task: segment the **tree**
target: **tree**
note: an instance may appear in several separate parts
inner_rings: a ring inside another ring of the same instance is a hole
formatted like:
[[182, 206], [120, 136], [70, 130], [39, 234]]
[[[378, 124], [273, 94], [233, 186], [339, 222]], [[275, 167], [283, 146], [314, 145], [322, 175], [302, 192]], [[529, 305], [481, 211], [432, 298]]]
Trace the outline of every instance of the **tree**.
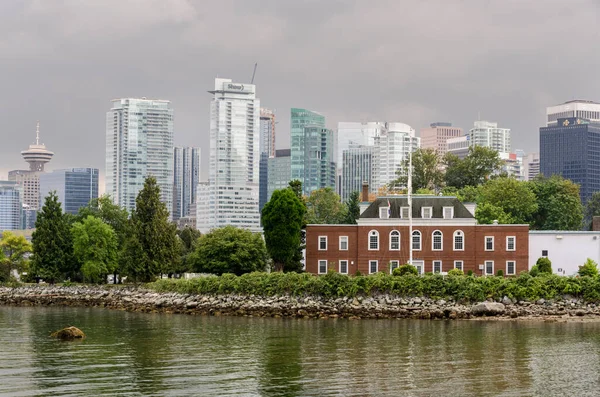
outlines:
[[85, 282], [101, 283], [106, 281], [106, 275], [114, 272], [117, 265], [118, 242], [115, 231], [107, 224], [100, 219], [90, 215], [81, 222], [75, 223], [72, 227], [73, 245], [74, 257], [81, 265], [81, 269]]
[[579, 186], [571, 181], [555, 174], [549, 178], [540, 175], [533, 180], [528, 182], [531, 189], [534, 193], [538, 204], [538, 208], [532, 216], [531, 225], [531, 229], [544, 230], [578, 230], [582, 227], [583, 209], [579, 194]]
[[509, 217], [510, 223], [529, 223], [533, 215], [538, 208], [535, 195], [526, 182], [519, 181], [511, 177], [502, 177], [489, 180], [483, 185], [479, 187], [479, 205], [486, 204], [499, 208]]
[[302, 183], [299, 179], [295, 179], [289, 182], [289, 186], [295, 194], [300, 200], [304, 200], [302, 192]]
[[10, 272], [13, 268], [21, 272], [26, 268], [26, 254], [31, 253], [32, 251], [32, 245], [21, 235], [16, 235], [9, 231], [4, 231], [2, 237], [0, 240], [0, 263], [3, 269], [0, 273], [0, 281], [5, 281], [9, 278]]
[[[440, 191], [444, 177], [444, 173], [442, 169], [441, 158], [434, 149], [428, 148], [426, 149], [418, 149], [412, 153], [412, 188], [414, 192], [420, 189], [425, 189], [436, 192]], [[395, 187], [406, 187], [408, 184], [408, 178], [409, 160], [406, 159], [397, 172], [398, 178], [390, 183], [390, 188]]]
[[552, 274], [552, 270], [551, 263], [550, 259], [546, 257], [541, 257], [536, 261], [536, 265], [538, 270], [541, 275], [543, 273], [548, 274]]
[[351, 193], [348, 199], [345, 204], [346, 206], [346, 215], [342, 223], [345, 224], [357, 224], [356, 220], [360, 217], [360, 206], [359, 193], [360, 192], [356, 191]]
[[33, 255], [31, 265], [31, 270], [33, 274], [43, 279], [52, 284], [68, 275], [73, 276], [77, 270], [73, 258], [73, 248], [70, 227], [68, 220], [62, 210], [61, 205], [55, 192], [51, 192], [45, 199], [44, 205], [39, 213], [35, 224], [36, 229], [32, 236], [32, 241]]
[[443, 161], [446, 166], [445, 181], [448, 186], [452, 186], [460, 189], [466, 186], [477, 186], [485, 182], [492, 175], [500, 171], [502, 163], [497, 151], [490, 148], [479, 146], [470, 146], [468, 155], [462, 160], [450, 153], [446, 154]]
[[578, 275], [583, 277], [584, 276], [596, 277], [599, 274], [596, 262], [589, 258], [588, 257], [586, 261], [583, 266], [579, 266]]
[[264, 241], [259, 233], [253, 233], [247, 230], [230, 226], [227, 226], [210, 231], [210, 233], [204, 234], [199, 238], [196, 249], [190, 256], [190, 262], [196, 271], [216, 274], [220, 275], [224, 273], [233, 273], [237, 275], [259, 270], [263, 270], [266, 268], [267, 252]]
[[178, 237], [179, 245], [180, 258], [179, 269], [180, 272], [184, 272], [190, 270], [191, 268], [189, 264], [189, 256], [194, 250], [198, 240], [201, 235], [200, 231], [196, 229], [187, 226], [184, 228], [176, 231]]
[[86, 207], [80, 208], [76, 219], [78, 222], [82, 222], [86, 218], [91, 215], [100, 219], [114, 230], [120, 247], [121, 247], [125, 240], [128, 233], [128, 223], [129, 215], [126, 209], [120, 207], [112, 201], [109, 195], [104, 195], [102, 196], [91, 200]]
[[492, 204], [485, 202], [484, 203], [478, 204], [475, 211], [475, 217], [479, 224], [491, 224], [495, 221], [498, 221], [499, 224], [512, 224], [516, 223], [510, 215], [505, 213], [503, 209]]
[[301, 250], [302, 242], [302, 237], [301, 233], [304, 222], [304, 217], [306, 212], [306, 208], [291, 188], [274, 191], [269, 202], [266, 203], [262, 210], [261, 221], [263, 226], [266, 248], [271, 258], [274, 262], [275, 270], [280, 271], [299, 271], [302, 267], [297, 254]]
[[347, 210], [345, 206], [341, 201], [340, 197], [330, 186], [313, 191], [306, 202], [307, 212], [307, 224], [336, 224], [340, 223], [345, 219]]
[[585, 230], [592, 230], [592, 224], [594, 216], [600, 216], [600, 192], [596, 192], [592, 194], [590, 200], [589, 198], [585, 207], [584, 226]]

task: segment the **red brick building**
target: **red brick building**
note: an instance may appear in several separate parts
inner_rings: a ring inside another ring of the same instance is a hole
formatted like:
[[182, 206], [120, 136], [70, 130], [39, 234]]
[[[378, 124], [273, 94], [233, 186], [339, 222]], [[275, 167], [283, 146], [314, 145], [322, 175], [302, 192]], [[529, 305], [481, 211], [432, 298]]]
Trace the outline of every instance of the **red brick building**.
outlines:
[[528, 269], [528, 225], [478, 225], [472, 213], [455, 197], [435, 196], [413, 196], [412, 213], [413, 234], [409, 237], [408, 201], [405, 195], [379, 198], [365, 209], [357, 221], [358, 225], [308, 225], [306, 229], [306, 271], [316, 274], [322, 274], [332, 269], [341, 273], [354, 274], [359, 271], [363, 274], [371, 274], [381, 271], [388, 272], [409, 261], [409, 243], [413, 248], [413, 263], [421, 273], [427, 272], [444, 273], [454, 268], [462, 269], [465, 273], [470, 270], [479, 275], [492, 275], [501, 269], [505, 275], [515, 275]]

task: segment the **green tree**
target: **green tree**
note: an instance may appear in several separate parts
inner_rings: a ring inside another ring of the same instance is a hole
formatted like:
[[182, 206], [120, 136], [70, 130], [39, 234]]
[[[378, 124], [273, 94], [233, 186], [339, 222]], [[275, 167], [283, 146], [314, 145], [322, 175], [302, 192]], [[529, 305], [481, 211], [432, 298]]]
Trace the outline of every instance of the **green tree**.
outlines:
[[266, 203], [262, 211], [261, 221], [263, 226], [266, 248], [270, 256], [274, 263], [276, 271], [299, 271], [302, 267], [297, 254], [300, 249], [302, 244], [301, 235], [306, 209], [304, 205], [291, 188], [274, 191], [269, 202]]
[[303, 201], [302, 188], [302, 183], [299, 179], [295, 179], [289, 182], [289, 186], [298, 198]]
[[532, 217], [531, 228], [539, 230], [578, 230], [582, 227], [583, 209], [579, 194], [579, 186], [571, 181], [557, 175], [547, 178], [542, 175], [540, 175], [533, 180], [528, 182], [529, 186], [536, 196], [538, 207]]
[[505, 214], [509, 216], [510, 223], [517, 223], [521, 224], [530, 222], [534, 213], [538, 208], [535, 195], [526, 182], [519, 181], [511, 177], [502, 177], [489, 180], [479, 188], [479, 199], [478, 204], [487, 204], [501, 209]]
[[307, 224], [336, 224], [341, 223], [345, 219], [347, 210], [345, 204], [341, 203], [340, 197], [330, 186], [313, 191], [306, 202], [307, 212]]
[[75, 223], [72, 227], [73, 245], [74, 257], [81, 265], [81, 269], [85, 282], [102, 283], [106, 281], [106, 275], [114, 272], [117, 265], [118, 244], [116, 234], [112, 227], [105, 223], [100, 219], [90, 215], [81, 222]]
[[583, 277], [584, 276], [588, 276], [593, 277], [598, 276], [599, 272], [598, 273], [597, 263], [588, 257], [586, 261], [583, 266], [579, 266], [578, 275]]
[[469, 147], [469, 154], [462, 160], [450, 153], [446, 154], [443, 161], [446, 165], [445, 182], [448, 186], [452, 186], [460, 189], [466, 186], [477, 186], [489, 179], [491, 175], [500, 171], [502, 163], [497, 151], [486, 147], [476, 146]]
[[187, 226], [182, 229], [176, 231], [178, 238], [180, 256], [179, 267], [178, 272], [183, 272], [191, 270], [188, 258], [190, 254], [194, 251], [196, 244], [201, 234], [199, 230]]
[[[429, 148], [425, 149], [418, 149], [412, 153], [412, 188], [414, 192], [420, 189], [426, 189], [430, 191], [436, 192], [440, 191], [444, 178], [441, 159], [437, 152], [434, 149]], [[397, 172], [398, 178], [390, 183], [390, 189], [408, 186], [408, 175], [407, 171], [409, 167], [409, 160], [407, 159], [402, 164]]]
[[80, 208], [76, 218], [77, 222], [81, 222], [90, 215], [100, 219], [114, 230], [120, 247], [121, 247], [127, 238], [128, 230], [128, 223], [129, 215], [126, 209], [120, 207], [112, 201], [109, 195], [105, 195], [91, 200], [86, 207]]
[[253, 233], [247, 230], [230, 226], [226, 226], [211, 231], [210, 233], [204, 234], [199, 238], [195, 251], [190, 256], [190, 262], [196, 271], [216, 274], [231, 273], [238, 275], [259, 270], [266, 270], [267, 252], [264, 241], [259, 233]]
[[360, 205], [359, 192], [355, 191], [350, 194], [350, 196], [346, 202], [346, 215], [342, 223], [345, 224], [357, 224], [356, 220], [360, 217]]
[[592, 222], [594, 216], [600, 216], [600, 192], [595, 192], [587, 202], [585, 207], [584, 226], [585, 230], [592, 230]]
[[11, 269], [15, 269], [20, 272], [24, 271], [26, 268], [26, 254], [31, 253], [32, 251], [32, 245], [21, 235], [16, 235], [9, 231], [4, 231], [0, 240], [0, 263], [2, 266], [2, 270], [0, 273], [0, 281], [6, 281], [9, 277]]
[[552, 274], [552, 270], [551, 263], [550, 259], [546, 257], [541, 257], [536, 261], [536, 265], [539, 272], [541, 274], [545, 273], [546, 274]]
[[73, 258], [73, 247], [69, 222], [62, 210], [61, 205], [55, 192], [51, 192], [45, 199], [44, 204], [41, 210], [38, 214], [35, 226], [37, 227], [32, 236], [33, 257], [31, 263], [31, 270], [33, 274], [44, 279], [49, 283], [53, 283], [64, 278], [66, 276], [74, 276], [75, 272], [79, 270]]
[[300, 234], [300, 245], [296, 253], [292, 263], [296, 263], [300, 264], [304, 258], [303, 252], [306, 246], [306, 227], [307, 223], [306, 208], [306, 200], [302, 193], [302, 182], [296, 179], [289, 182], [289, 187], [294, 193], [304, 206], [304, 217]]
[[499, 224], [512, 224], [516, 223], [510, 215], [505, 213], [503, 209], [487, 202], [483, 202], [482, 204], [478, 204], [475, 211], [475, 217], [479, 224], [491, 224], [495, 221], [498, 221]]

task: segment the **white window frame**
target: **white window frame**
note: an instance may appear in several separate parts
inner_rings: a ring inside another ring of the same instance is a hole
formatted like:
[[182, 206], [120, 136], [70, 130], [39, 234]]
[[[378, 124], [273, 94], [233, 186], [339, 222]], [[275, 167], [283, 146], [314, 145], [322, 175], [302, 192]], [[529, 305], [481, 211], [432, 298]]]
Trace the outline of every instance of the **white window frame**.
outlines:
[[[319, 236], [318, 239], [318, 250], [321, 251], [327, 251], [328, 243], [328, 236]], [[321, 244], [323, 238], [325, 243], [325, 248], [321, 248]]]
[[[453, 250], [456, 251], [464, 251], [465, 241], [465, 235], [463, 231], [461, 230], [456, 230], [453, 234]], [[458, 237], [462, 237], [461, 248], [459, 249], [456, 248], [456, 238]]]
[[[399, 251], [400, 249], [400, 232], [397, 230], [392, 230], [389, 235], [389, 250], [392, 251]], [[392, 239], [393, 233], [397, 233], [398, 242], [397, 243], [397, 248], [393, 248], [392, 245]]]
[[[349, 261], [347, 260], [339, 260], [339, 273], [342, 274], [348, 274], [349, 266]], [[342, 270], [342, 262], [345, 262], [346, 264], [346, 270], [344, 273]]]
[[[377, 273], [378, 269], [378, 260], [369, 260], [369, 274], [373, 274]], [[375, 265], [376, 270], [374, 273], [372, 270], [372, 266], [373, 262]]]
[[[455, 260], [454, 263], [454, 268], [457, 269], [464, 271], [464, 261], [462, 260]], [[458, 266], [457, 268], [457, 263], [460, 263], [460, 269]]]
[[[371, 251], [378, 251], [379, 249], [379, 232], [376, 230], [370, 230], [368, 234], [368, 250]], [[371, 237], [375, 237], [377, 238], [376, 245], [377, 245], [376, 248], [371, 248]]]
[[[487, 251], [494, 251], [494, 236], [485, 236], [484, 241], [484, 250]], [[488, 239], [491, 239], [491, 249], [488, 249]]]
[[400, 261], [398, 260], [391, 260], [390, 263], [390, 274], [392, 274], [394, 269], [399, 267], [400, 265]]
[[[433, 215], [433, 207], [422, 207], [421, 210], [421, 217], [424, 219], [432, 219]], [[427, 217], [425, 217], [425, 213], [427, 209], [429, 212], [429, 216]]]
[[[412, 250], [415, 251], [421, 251], [422, 249], [422, 234], [419, 230], [415, 230], [414, 229], [413, 234], [411, 237], [411, 242]], [[418, 248], [415, 248], [414, 245], [414, 241], [415, 233], [418, 237]]]
[[[507, 261], [506, 262], [506, 275], [515, 275], [516, 273], [516, 261], [514, 260], [509, 260]], [[509, 263], [513, 263], [513, 272], [511, 273], [509, 273]]]
[[[484, 274], [487, 275], [494, 275], [494, 261], [488, 260], [489, 261], [484, 261]], [[491, 269], [492, 269], [491, 273], [489, 272], [488, 271], [488, 264], [490, 264], [491, 262]]]
[[[440, 230], [436, 230], [432, 232], [432, 251], [443, 251], [443, 234]], [[435, 248], [435, 239], [436, 233], [439, 233], [440, 241], [440, 248]]]
[[382, 219], [389, 219], [388, 207], [386, 206], [382, 207], [379, 207], [379, 218]]
[[[339, 236], [339, 250], [342, 251], [348, 251], [349, 244], [349, 240], [348, 236]], [[345, 242], [346, 246], [346, 248], [343, 248], [341, 244]]]
[[[410, 214], [409, 213], [410, 207], [404, 206], [406, 207], [401, 207], [401, 218], [404, 219], [408, 219]], [[406, 217], [404, 213], [404, 212], [406, 211]]]
[[[318, 274], [325, 274], [327, 273], [327, 269], [328, 263], [327, 265], [327, 260], [318, 260]], [[324, 262], [325, 266], [325, 270], [324, 273], [321, 269], [322, 262]]]
[[[434, 274], [443, 272], [442, 271], [442, 261], [440, 260], [433, 260], [432, 263], [432, 271]], [[439, 270], [437, 273], [436, 270], [436, 263], [439, 263]]]
[[424, 270], [425, 264], [423, 260], [413, 260], [412, 265], [416, 267], [417, 269], [418, 275], [421, 276], [424, 272]]
[[[516, 236], [506, 236], [506, 251], [516, 251]], [[511, 238], [513, 243], [513, 247], [511, 250], [509, 247], [509, 242]]]
[[[454, 207], [452, 206], [445, 206], [447, 207], [443, 207], [443, 218], [446, 219], [453, 219], [454, 217]], [[446, 211], [449, 210], [450, 210], [450, 217], [447, 217], [446, 215]]]

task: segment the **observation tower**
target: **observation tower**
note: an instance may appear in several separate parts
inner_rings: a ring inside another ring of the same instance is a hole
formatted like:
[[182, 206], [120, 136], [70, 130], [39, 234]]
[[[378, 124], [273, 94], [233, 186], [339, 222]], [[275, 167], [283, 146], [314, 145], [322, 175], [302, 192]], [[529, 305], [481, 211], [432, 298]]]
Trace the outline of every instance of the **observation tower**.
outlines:
[[21, 154], [24, 159], [30, 166], [30, 171], [43, 172], [44, 170], [44, 165], [49, 162], [52, 158], [54, 154], [52, 151], [47, 150], [44, 144], [39, 144], [39, 121], [36, 127], [36, 143], [29, 146], [28, 150], [21, 151]]

